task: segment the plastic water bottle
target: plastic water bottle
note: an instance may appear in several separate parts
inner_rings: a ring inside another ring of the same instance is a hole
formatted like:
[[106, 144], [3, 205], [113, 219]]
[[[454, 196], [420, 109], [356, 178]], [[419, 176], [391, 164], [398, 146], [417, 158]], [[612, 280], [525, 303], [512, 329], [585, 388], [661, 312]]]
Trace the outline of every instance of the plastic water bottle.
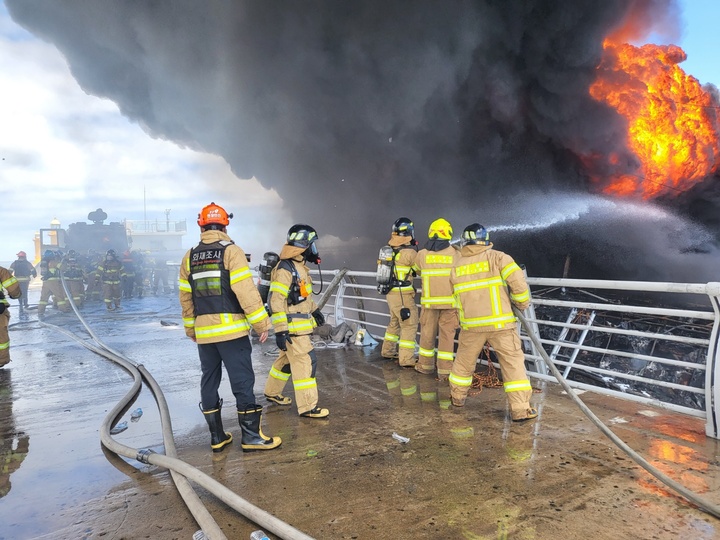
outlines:
[[270, 540], [268, 536], [261, 530], [257, 530], [253, 532], [252, 532], [250, 536], [250, 540]]
[[110, 434], [114, 434], [112, 435], [118, 434], [126, 430], [128, 427], [127, 421], [123, 421], [118, 424], [110, 430]]

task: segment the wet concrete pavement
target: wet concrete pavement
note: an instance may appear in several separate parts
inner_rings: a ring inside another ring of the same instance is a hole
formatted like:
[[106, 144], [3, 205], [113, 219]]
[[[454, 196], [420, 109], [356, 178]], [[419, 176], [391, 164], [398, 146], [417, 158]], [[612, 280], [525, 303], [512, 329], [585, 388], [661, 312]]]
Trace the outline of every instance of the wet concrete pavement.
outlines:
[[[206, 423], [198, 409], [200, 372], [195, 345], [183, 336], [177, 299], [172, 295], [128, 300], [122, 313], [108, 314], [98, 303], [82, 311], [101, 340], [148, 369], [161, 387], [169, 404], [179, 457], [218, 480], [244, 498], [317, 539], [573, 539], [577, 538], [720, 539], [720, 522], [664, 488], [609, 441], [554, 384], [534, 383], [540, 418], [529, 424], [510, 423], [502, 389], [486, 388], [470, 398], [462, 410], [448, 406], [447, 385], [381, 358], [378, 349], [318, 348], [320, 405], [332, 410], [326, 420], [299, 419], [294, 408], [265, 403], [264, 431], [283, 438], [282, 448], [267, 452], [243, 453], [236, 442], [220, 455], [210, 453]], [[0, 371], [0, 419], [3, 465], [0, 477], [0, 539], [190, 539], [198, 527], [181, 500], [166, 470], [118, 457], [101, 448], [98, 429], [106, 414], [130, 388], [131, 378], [122, 368], [96, 355], [56, 331], [31, 321], [11, 328], [12, 363]], [[720, 504], [720, 443], [705, 437], [702, 420], [585, 392], [581, 398], [628, 443], [662, 471], [715, 504]], [[159, 414], [151, 393], [145, 387], [130, 410], [141, 407], [144, 415], [135, 423], [125, 414], [129, 428], [114, 437], [125, 445], [162, 451]], [[229, 539], [245, 539], [258, 527], [199, 487], [197, 491]], [[265, 344], [254, 343], [256, 395], [260, 396], [275, 351], [272, 338]], [[229, 385], [225, 379], [221, 387], [225, 428], [240, 437]], [[54, 315], [46, 321], [84, 334], [72, 315]], [[406, 445], [392, 438], [394, 432], [411, 439]]]

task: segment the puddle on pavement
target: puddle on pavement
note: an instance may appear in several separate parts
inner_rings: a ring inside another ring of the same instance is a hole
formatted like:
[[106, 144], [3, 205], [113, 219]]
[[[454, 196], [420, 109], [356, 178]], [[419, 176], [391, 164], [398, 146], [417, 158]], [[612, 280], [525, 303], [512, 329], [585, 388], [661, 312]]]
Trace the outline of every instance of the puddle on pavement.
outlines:
[[[180, 318], [174, 298], [151, 298], [127, 302], [121, 318], [109, 316], [98, 307], [87, 307], [89, 323], [108, 344], [147, 368], [162, 388], [170, 408], [179, 455], [249, 500], [317, 538], [373, 538], [383, 534], [396, 538], [569, 539], [593, 534], [598, 539], [612, 522], [612, 538], [716, 538], [716, 522], [665, 491], [599, 432], [553, 384], [534, 396], [541, 416], [530, 424], [510, 423], [503, 391], [487, 388], [470, 398], [462, 410], [450, 406], [447, 384], [380, 359], [377, 352], [354, 348], [318, 350], [318, 385], [321, 405], [330, 408], [332, 416], [319, 422], [299, 418], [294, 406], [282, 407], [257, 400], [265, 406], [263, 430], [284, 440], [277, 451], [243, 454], [236, 442], [220, 455], [209, 453], [207, 428], [198, 409], [200, 372], [195, 344], [184, 338], [181, 328], [160, 324]], [[46, 328], [31, 324], [11, 332], [13, 362], [10, 370], [0, 370], [0, 427], [5, 468], [0, 479], [0, 520], [8, 526], [0, 538], [73, 537], [96, 537], [116, 531], [125, 538], [148, 536], [147, 523], [153, 522], [152, 538], [190, 537], [197, 528], [181, 504], [167, 472], [112, 455], [100, 446], [98, 429], [106, 414], [127, 391], [132, 380], [124, 370]], [[718, 499], [717, 441], [706, 442], [701, 426], [664, 414], [658, 417], [639, 415], [637, 405], [622, 404], [606, 411], [600, 408], [601, 398], [588, 398], [607, 420], [620, 415], [629, 422], [613, 426], [636, 449], [705, 496]], [[158, 411], [149, 390], [145, 387], [121, 419], [129, 424], [115, 439], [132, 447], [162, 450]], [[245, 538], [256, 526], [207, 495], [209, 508], [231, 537]], [[265, 355], [273, 346], [255, 346], [256, 395], [260, 394], [274, 355]], [[226, 376], [221, 387], [224, 426], [239, 438], [233, 399]], [[169, 524], [164, 514], [152, 515], [153, 507], [171, 508], [178, 519]], [[144, 414], [132, 423], [131, 412], [140, 406]], [[406, 443], [393, 439], [393, 432], [410, 440]], [[285, 394], [294, 396], [290, 383]]]

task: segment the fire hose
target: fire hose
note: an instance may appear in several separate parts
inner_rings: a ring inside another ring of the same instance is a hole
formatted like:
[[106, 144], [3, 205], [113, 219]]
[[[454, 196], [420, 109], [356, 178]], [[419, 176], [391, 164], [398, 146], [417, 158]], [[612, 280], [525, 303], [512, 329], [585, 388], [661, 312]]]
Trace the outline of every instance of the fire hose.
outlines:
[[587, 407], [570, 386], [559, 371], [544, 349], [542, 344], [521, 312], [517, 308], [512, 308], [533, 344], [549, 369], [569, 396], [587, 417], [616, 445], [622, 450], [636, 463], [661, 482], [675, 491], [703, 511], [715, 517], [720, 519], [720, 507], [708, 501], [660, 471], [629, 446], [613, 432]]
[[[191, 480], [204, 488], [245, 517], [283, 539], [292, 540], [314, 540], [309, 536], [244, 499], [222, 484], [201, 471], [177, 458], [177, 454], [168, 407], [161, 389], [148, 371], [142, 365], [137, 364], [105, 345], [95, 334], [78, 311], [62, 275], [61, 280], [70, 304], [76, 316], [95, 342], [94, 345], [64, 329], [44, 322], [40, 324], [60, 331], [89, 350], [118, 364], [131, 374], [133, 381], [132, 387], [106, 416], [100, 428], [102, 444], [111, 452], [147, 464], [155, 465], [169, 470], [179, 492], [207, 539], [212, 540], [226, 540], [227, 538], [200, 500], [187, 479]], [[130, 406], [140, 392], [143, 379], [148, 385], [157, 403], [160, 414], [165, 454], [160, 454], [148, 449], [135, 449], [119, 443], [112, 438], [110, 431], [115, 422]]]

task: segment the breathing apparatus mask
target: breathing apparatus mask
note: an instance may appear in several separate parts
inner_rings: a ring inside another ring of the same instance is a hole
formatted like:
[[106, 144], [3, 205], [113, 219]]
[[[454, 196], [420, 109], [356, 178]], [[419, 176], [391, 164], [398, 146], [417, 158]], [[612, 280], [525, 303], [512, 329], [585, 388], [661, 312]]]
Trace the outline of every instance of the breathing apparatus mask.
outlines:
[[321, 259], [318, 252], [315, 242], [312, 242], [308, 248], [303, 252], [303, 256], [307, 261], [317, 265], [321, 264]]

